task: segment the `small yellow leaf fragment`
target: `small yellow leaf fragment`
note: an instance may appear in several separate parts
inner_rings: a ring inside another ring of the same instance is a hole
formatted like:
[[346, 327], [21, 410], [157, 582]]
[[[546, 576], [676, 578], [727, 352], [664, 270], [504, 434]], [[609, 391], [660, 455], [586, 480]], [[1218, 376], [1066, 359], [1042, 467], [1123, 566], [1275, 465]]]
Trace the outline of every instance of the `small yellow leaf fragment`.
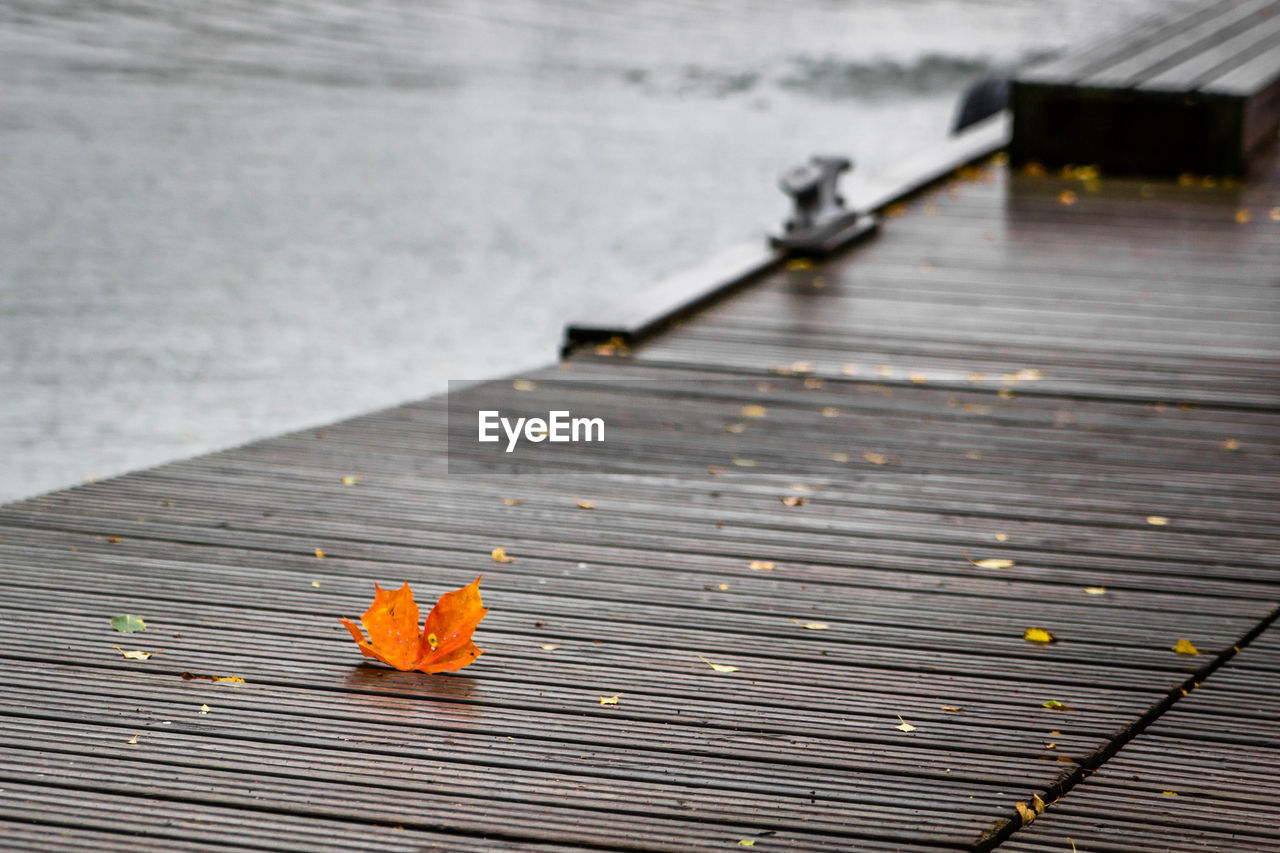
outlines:
[[1276, 206], [1271, 208], [1269, 212], [1269, 218], [1273, 221], [1280, 222], [1280, 206]]
[[318, 581], [311, 581], [310, 584], [313, 588], [320, 588], [322, 584]]
[[739, 846], [746, 847], [754, 847], [755, 843], [756, 843], [754, 839], [741, 839], [737, 842]]
[[1012, 399], [1017, 395], [1010, 389], [1006, 388], [1002, 388], [997, 391], [997, 396], [1003, 399]]
[[1070, 206], [1075, 204], [1077, 200], [1077, 196], [1075, 192], [1071, 190], [1063, 190], [1058, 194], [1058, 199], [1060, 203], [1066, 206]]
[[1015, 806], [1021, 818], [1022, 826], [1028, 825], [1034, 821], [1036, 817], [1035, 811], [1024, 801], [1018, 801]]
[[827, 458], [835, 462], [843, 464], [850, 461], [850, 457], [847, 453], [839, 452], [835, 452], [827, 454]]
[[592, 501], [585, 500], [580, 499], [576, 501], [576, 505], [581, 509], [588, 510], [596, 509], [596, 505]]
[[1041, 704], [1041, 707], [1051, 710], [1060, 711], [1069, 711], [1072, 709], [1060, 701], [1051, 699], [1046, 701]]
[[1044, 801], [1037, 793], [1033, 793], [1032, 798], [1032, 805], [1037, 815], [1042, 814], [1046, 808]]
[[512, 498], [504, 498], [502, 501], [503, 505], [511, 507], [522, 506], [526, 502], [522, 499]]
[[731, 434], [740, 434], [746, 431], [746, 424], [739, 422], [728, 424], [724, 427], [724, 431]]
[[738, 458], [736, 457], [731, 460], [735, 466], [748, 468], [755, 467], [757, 463], [753, 460], [748, 458]]
[[1014, 561], [1010, 559], [1000, 558], [987, 558], [979, 560], [974, 560], [966, 555], [966, 559], [972, 564], [977, 567], [985, 569], [1002, 569], [1009, 568], [1015, 565]]
[[1161, 791], [1162, 795], [1169, 796], [1178, 796], [1177, 792], [1171, 791]]
[[914, 731], [918, 728], [904, 721], [901, 715], [898, 715], [900, 722], [895, 728], [905, 733], [909, 733]]
[[767, 416], [767, 410], [764, 406], [756, 404], [742, 406], [740, 413], [741, 417], [754, 418], [763, 418]]
[[1007, 533], [998, 532], [994, 534], [995, 540], [1001, 542], [1007, 541], [1009, 537]]
[[545, 651], [554, 651], [560, 648], [558, 645], [552, 644], [543, 644], [539, 647]]
[[1171, 649], [1179, 654], [1186, 655], [1197, 655], [1201, 653], [1192, 642], [1184, 638], [1179, 638]]
[[1029, 627], [1024, 632], [1023, 639], [1031, 642], [1045, 644], [1051, 644], [1057, 642], [1057, 638], [1047, 630], [1041, 627]]
[[724, 583], [720, 583], [717, 588], [721, 591], [727, 591], [729, 588], [728, 584]]
[[135, 733], [135, 735], [126, 742], [129, 745], [138, 745], [140, 733]]
[[1223, 441], [1221, 445], [1222, 449], [1229, 451], [1238, 451], [1242, 445], [1238, 439], [1230, 438]]
[[827, 630], [831, 627], [829, 624], [821, 622], [802, 622], [796, 619], [791, 620], [801, 627], [808, 630]]
[[928, 382], [928, 377], [926, 374], [918, 372], [914, 372], [908, 375], [909, 381], [916, 384], [923, 384]]
[[701, 655], [697, 655], [697, 657], [718, 673], [730, 673], [739, 671], [739, 668], [735, 666], [714, 663]]
[[758, 560], [754, 560], [749, 563], [749, 569], [756, 571], [770, 571], [775, 568], [775, 564], [770, 561]]
[[600, 705], [617, 705], [620, 699], [619, 695], [608, 697], [602, 695], [599, 698]]
[[138, 660], [145, 661], [159, 652], [150, 652], [139, 650], [125, 650], [116, 645], [112, 647], [120, 652], [125, 659], [134, 660]]
[[875, 465], [884, 465], [888, 462], [888, 458], [882, 454], [868, 451], [862, 454], [865, 461]]
[[833, 407], [823, 407], [821, 410], [821, 416], [828, 418], [834, 418], [840, 416], [840, 409]]
[[1049, 742], [1044, 745], [1044, 749], [1048, 750], [1057, 748], [1056, 742]]
[[491, 551], [491, 558], [494, 563], [510, 563], [514, 561], [514, 558], [508, 556], [503, 547], [500, 546], [495, 548]]
[[789, 496], [791, 495], [781, 497], [781, 502], [788, 507], [797, 507], [804, 506], [807, 502], [806, 498], [798, 496]]
[[892, 376], [894, 372], [894, 368], [890, 365], [877, 365], [874, 372], [879, 376], [886, 377]]
[[1163, 516], [1151, 515], [1146, 518], [1147, 524], [1154, 526], [1167, 526], [1169, 523], [1169, 519]]
[[535, 382], [522, 379], [513, 381], [512, 386], [514, 390], [524, 392], [533, 391], [537, 387]]
[[805, 258], [795, 258], [788, 261], [785, 268], [790, 271], [803, 271], [812, 269], [813, 265], [811, 261]]
[[1249, 210], [1245, 208], [1240, 208], [1235, 211], [1234, 218], [1235, 222], [1241, 224], [1245, 224], [1249, 223], [1251, 219], [1251, 215]]
[[1107, 591], [1105, 587], [1097, 586], [1091, 587], [1084, 587], [1083, 590], [1086, 594], [1093, 595], [1104, 595]]
[[943, 705], [945, 706], [940, 706], [940, 710], [949, 713], [959, 713], [963, 708], [956, 706]]
[[341, 477], [342, 486], [354, 486], [360, 481], [360, 477], [353, 475], [345, 475]]
[[325, 558], [325, 552], [319, 548], [314, 548], [314, 554], [316, 558], [321, 559]]
[[200, 708], [200, 715], [206, 715], [210, 713], [211, 709], [207, 704], [202, 704]]

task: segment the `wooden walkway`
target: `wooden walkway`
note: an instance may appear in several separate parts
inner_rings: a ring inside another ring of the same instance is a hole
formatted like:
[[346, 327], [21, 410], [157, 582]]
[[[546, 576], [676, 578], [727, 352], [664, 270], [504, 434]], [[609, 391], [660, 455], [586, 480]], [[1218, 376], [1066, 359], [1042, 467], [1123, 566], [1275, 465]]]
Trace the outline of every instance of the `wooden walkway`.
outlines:
[[[888, 213], [878, 239], [818, 267], [793, 264], [632, 352], [585, 352], [527, 378], [615, 424], [637, 409], [698, 410], [722, 443], [687, 449], [673, 433], [623, 434], [623, 445], [725, 456], [723, 474], [469, 478], [444, 474], [444, 401], [437, 398], [0, 508], [0, 728], [0, 830], [5, 850], [734, 850], [1274, 850], [1280, 846], [1277, 629], [1280, 572], [1280, 161], [1273, 157], [1242, 187], [1013, 176], [999, 163], [972, 170]], [[424, 601], [481, 573], [489, 616], [475, 636], [488, 655], [455, 676], [427, 676], [364, 665], [337, 617], [362, 613], [373, 589], [409, 579]], [[669, 390], [691, 374], [724, 378], [724, 390], [692, 399]], [[117, 635], [107, 621], [120, 612], [146, 617], [147, 633]], [[243, 685], [183, 680], [182, 672], [242, 676]], [[734, 467], [738, 441], [760, 457], [760, 468]], [[1027, 627], [1047, 628], [1060, 642], [1038, 645], [1022, 638]], [[587, 374], [614, 378], [617, 392], [567, 380]], [[125, 660], [112, 646], [160, 651], [148, 661]], [[515, 561], [492, 563], [498, 545]], [[1171, 650], [1183, 638], [1200, 654]]]

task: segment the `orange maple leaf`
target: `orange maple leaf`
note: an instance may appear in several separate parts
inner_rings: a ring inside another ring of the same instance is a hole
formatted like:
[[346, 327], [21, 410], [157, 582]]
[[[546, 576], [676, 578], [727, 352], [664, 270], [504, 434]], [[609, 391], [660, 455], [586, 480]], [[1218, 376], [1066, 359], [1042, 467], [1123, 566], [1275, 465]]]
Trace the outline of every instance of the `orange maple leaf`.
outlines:
[[428, 615], [423, 627], [419, 629], [419, 609], [407, 580], [401, 589], [393, 591], [384, 590], [375, 583], [375, 599], [360, 620], [369, 636], [368, 641], [355, 623], [345, 618], [340, 620], [347, 628], [365, 656], [377, 659], [399, 670], [417, 670], [428, 673], [458, 670], [472, 663], [483, 651], [475, 646], [471, 638], [476, 627], [486, 614], [478, 589], [479, 577], [469, 585], [443, 594]]

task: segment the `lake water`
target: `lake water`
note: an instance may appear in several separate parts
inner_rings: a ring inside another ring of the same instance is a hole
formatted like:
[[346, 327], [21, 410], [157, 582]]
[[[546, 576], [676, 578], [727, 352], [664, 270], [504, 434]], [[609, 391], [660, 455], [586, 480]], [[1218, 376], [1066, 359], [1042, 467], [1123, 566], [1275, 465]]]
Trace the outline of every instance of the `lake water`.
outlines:
[[786, 212], [775, 175], [815, 151], [848, 153], [872, 173], [944, 136], [958, 95], [969, 79], [1105, 36], [1158, 9], [1173, 14], [1199, 4], [1191, 0], [707, 0], [371, 0], [357, 4], [303, 0], [233, 0], [209, 2], [7, 0], [0, 16], [0, 501], [15, 498], [439, 392], [448, 380], [486, 377], [552, 361], [564, 321], [587, 314], [593, 301], [647, 285], [717, 249], [772, 227]]

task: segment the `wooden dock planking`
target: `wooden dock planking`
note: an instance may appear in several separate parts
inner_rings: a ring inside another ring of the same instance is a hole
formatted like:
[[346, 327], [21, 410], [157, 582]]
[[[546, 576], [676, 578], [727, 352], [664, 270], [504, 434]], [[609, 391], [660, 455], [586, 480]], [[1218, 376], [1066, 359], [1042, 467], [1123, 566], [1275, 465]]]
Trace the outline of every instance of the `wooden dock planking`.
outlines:
[[[445, 475], [444, 401], [428, 400], [0, 508], [1, 821], [12, 849], [179, 847], [186, 849], [725, 850], [751, 839], [758, 850], [1027, 850], [1121, 802], [1136, 815], [1107, 825], [1109, 844], [1166, 844], [1179, 833], [1232, 831], [1189, 794], [1172, 813], [1112, 766], [1207, 790], [1262, 776], [1276, 711], [1253, 700], [1275, 690], [1272, 634], [1245, 644], [1280, 604], [1280, 487], [1279, 335], [1280, 173], [1272, 163], [1247, 185], [1226, 189], [1104, 180], [1094, 193], [1077, 181], [1008, 175], [999, 164], [971, 171], [892, 212], [877, 240], [815, 268], [782, 268], [621, 358], [584, 351], [534, 374], [532, 399], [605, 415], [630, 474], [475, 478]], [[476, 638], [490, 654], [455, 676], [428, 677], [363, 665], [335, 617], [362, 612], [372, 588], [410, 578], [422, 599], [483, 574], [488, 616]], [[632, 426], [655, 408], [711, 430], [689, 435]], [[1017, 831], [1015, 801], [1064, 798], [1033, 826]], [[762, 468], [704, 475], [707, 456], [758, 455]], [[105, 619], [122, 611], [147, 617], [147, 633], [115, 635]], [[748, 403], [768, 406], [741, 436], [721, 432]], [[689, 467], [682, 479], [645, 470], [654, 452]], [[182, 681], [181, 671], [242, 675], [240, 686]], [[1048, 627], [1062, 642], [1041, 647], [1021, 639], [1030, 625]], [[122, 660], [115, 646], [164, 650], [147, 662]], [[1265, 810], [1262, 796], [1226, 793], [1224, 803]], [[1177, 656], [1168, 647], [1185, 636], [1204, 654]], [[1013, 559], [1007, 569], [980, 568], [966, 557]], [[1158, 758], [1167, 743], [1187, 752], [1181, 764]], [[516, 561], [499, 566], [488, 555], [501, 544]], [[741, 669], [720, 675], [699, 657]], [[771, 372], [804, 361], [801, 377]]]

